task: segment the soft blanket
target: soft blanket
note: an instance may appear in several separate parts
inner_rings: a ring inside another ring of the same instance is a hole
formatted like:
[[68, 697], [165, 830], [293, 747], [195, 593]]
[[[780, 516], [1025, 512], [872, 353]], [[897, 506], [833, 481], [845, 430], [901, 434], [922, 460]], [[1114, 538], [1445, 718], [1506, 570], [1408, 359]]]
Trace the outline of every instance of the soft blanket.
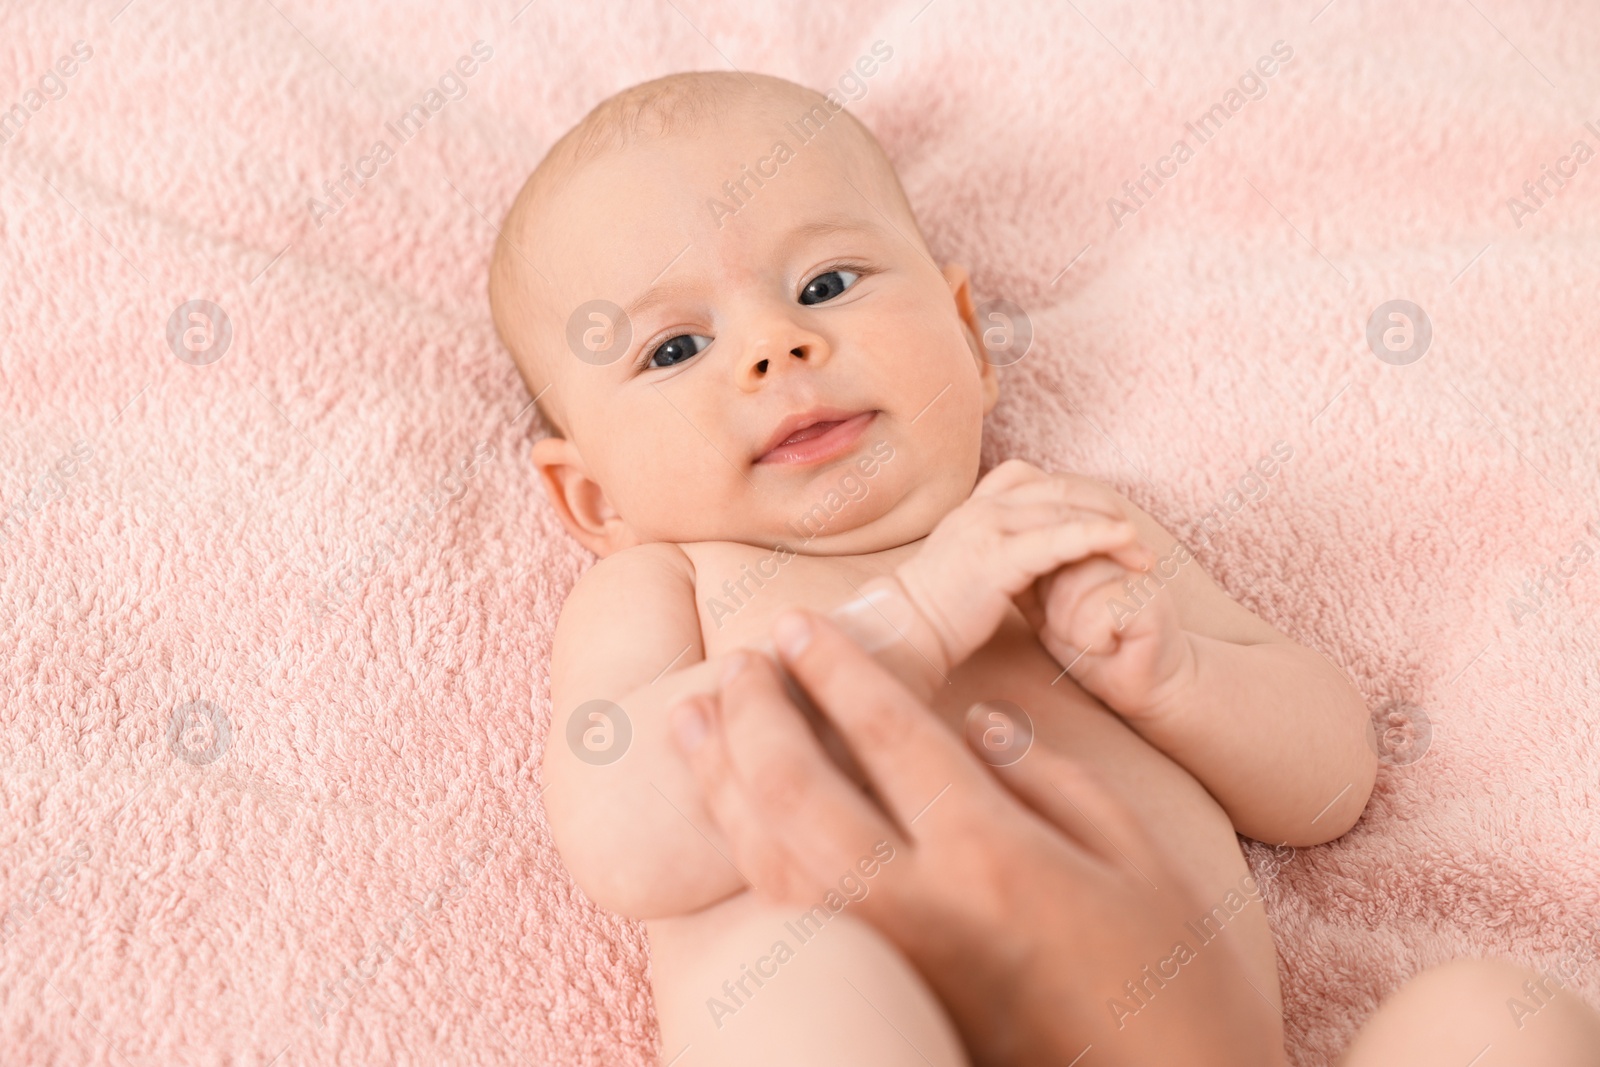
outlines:
[[[643, 930], [593, 908], [566, 878], [539, 803], [551, 631], [566, 592], [589, 562], [542, 499], [527, 452], [540, 427], [487, 315], [485, 272], [496, 223], [543, 149], [602, 97], [675, 69], [759, 69], [840, 93], [885, 143], [939, 257], [962, 262], [1018, 332], [987, 449], [1113, 482], [1196, 546], [1204, 565], [1241, 601], [1349, 671], [1379, 719], [1385, 765], [1365, 818], [1338, 843], [1291, 853], [1251, 845], [1281, 949], [1289, 1042], [1296, 1064], [1327, 1063], [1381, 999], [1421, 967], [1461, 955], [1506, 956], [1560, 976], [1600, 1005], [1600, 688], [1594, 608], [1600, 588], [1596, 342], [1600, 335], [1600, 110], [1593, 86], [1600, 16], [1586, 0], [1258, 0], [988, 4], [970, 0], [635, 0], [321, 4], [298, 0], [23, 0], [0, 14], [0, 1040], [13, 1063], [647, 1063], [657, 1056]], [[856, 60], [889, 51], [868, 77]]]

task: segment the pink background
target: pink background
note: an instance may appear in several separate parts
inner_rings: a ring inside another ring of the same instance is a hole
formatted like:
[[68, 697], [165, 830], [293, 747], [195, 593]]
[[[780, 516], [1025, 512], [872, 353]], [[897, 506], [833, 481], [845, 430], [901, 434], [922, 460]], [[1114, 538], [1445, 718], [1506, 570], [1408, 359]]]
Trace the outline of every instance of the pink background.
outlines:
[[[1206, 567], [1241, 601], [1348, 670], [1397, 744], [1362, 823], [1337, 844], [1298, 853], [1268, 883], [1295, 1063], [1325, 1063], [1385, 994], [1423, 966], [1460, 955], [1499, 955], [1567, 973], [1600, 1005], [1600, 669], [1594, 619], [1600, 560], [1563, 564], [1600, 514], [1597, 496], [1600, 162], [1590, 162], [1520, 227], [1505, 202], [1600, 120], [1600, 16], [1591, 3], [1485, 1], [1111, 4], [723, 2], [383, 4], [36, 2], [8, 4], [0, 41], [0, 108], [19, 101], [79, 39], [93, 54], [0, 150], [0, 935], [0, 1047], [17, 1063], [650, 1063], [655, 1037], [642, 930], [589, 905], [561, 870], [538, 803], [551, 625], [587, 556], [559, 530], [527, 459], [536, 423], [488, 318], [484, 279], [495, 223], [546, 146], [606, 94], [658, 73], [737, 66], [828, 88], [878, 39], [894, 49], [855, 107], [894, 158], [937, 255], [969, 265], [980, 297], [1011, 299], [1031, 317], [1034, 347], [1007, 373], [988, 451], [1104, 477], [1184, 534], [1281, 439], [1295, 454], [1200, 552]], [[1295, 57], [1119, 229], [1106, 204], [1281, 39]], [[481, 39], [494, 55], [337, 213], [316, 221], [307, 205]], [[1432, 319], [1432, 347], [1407, 367], [1380, 362], [1363, 336], [1372, 310], [1394, 297], [1416, 301]], [[206, 367], [180, 362], [166, 341], [169, 315], [190, 298], [216, 301], [232, 321], [231, 348]], [[225, 719], [227, 735], [168, 737], [175, 714], [203, 699]], [[1556, 565], [1536, 614], [1507, 603]]]

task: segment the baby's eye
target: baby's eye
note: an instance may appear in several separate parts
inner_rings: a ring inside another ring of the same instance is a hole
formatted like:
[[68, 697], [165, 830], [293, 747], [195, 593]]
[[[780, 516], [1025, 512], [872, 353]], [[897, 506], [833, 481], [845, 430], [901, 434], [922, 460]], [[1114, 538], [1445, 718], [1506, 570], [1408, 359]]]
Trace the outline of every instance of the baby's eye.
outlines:
[[830, 300], [846, 290], [861, 276], [857, 273], [845, 270], [833, 270], [820, 275], [807, 284], [800, 295], [800, 302], [808, 306]]
[[712, 338], [701, 335], [679, 335], [668, 340], [654, 350], [648, 363], [650, 367], [666, 367], [680, 363], [692, 357], [711, 343]]

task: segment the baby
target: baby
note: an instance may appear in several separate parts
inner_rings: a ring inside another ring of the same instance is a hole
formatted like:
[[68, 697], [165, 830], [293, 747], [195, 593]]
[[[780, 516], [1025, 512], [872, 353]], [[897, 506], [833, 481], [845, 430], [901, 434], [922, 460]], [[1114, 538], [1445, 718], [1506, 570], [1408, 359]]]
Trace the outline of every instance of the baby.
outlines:
[[[496, 325], [552, 431], [532, 452], [554, 508], [574, 537], [600, 557], [567, 599], [555, 638], [543, 796], [554, 838], [575, 881], [599, 905], [647, 923], [664, 1061], [676, 1064], [957, 1064], [969, 1062], [943, 1010], [902, 956], [847, 908], [894, 851], [878, 849], [840, 877], [841, 892], [801, 916], [758, 903], [712, 824], [668, 733], [666, 710], [688, 692], [716, 688], [720, 658], [767, 642], [772, 619], [788, 606], [835, 610], [956, 730], [971, 730], [996, 765], [1022, 758], [1034, 743], [1083, 758], [1138, 812], [1194, 895], [1216, 906], [1196, 917], [1187, 950], [1237, 952], [1264, 999], [1280, 1004], [1274, 941], [1236, 834], [1298, 847], [1336, 839], [1358, 819], [1374, 782], [1376, 758], [1364, 701], [1334, 666], [1229, 599], [1163, 527], [1107, 485], [1010, 460], [979, 477], [983, 422], [1000, 392], [963, 267], [936, 265], [895, 172], [874, 137], [833, 99], [770, 76], [697, 72], [640, 84], [602, 103], [552, 148], [508, 211], [494, 255], [489, 289]], [[1149, 1025], [1184, 959], [1175, 954], [1107, 989], [1102, 1011], [1114, 1027]]]

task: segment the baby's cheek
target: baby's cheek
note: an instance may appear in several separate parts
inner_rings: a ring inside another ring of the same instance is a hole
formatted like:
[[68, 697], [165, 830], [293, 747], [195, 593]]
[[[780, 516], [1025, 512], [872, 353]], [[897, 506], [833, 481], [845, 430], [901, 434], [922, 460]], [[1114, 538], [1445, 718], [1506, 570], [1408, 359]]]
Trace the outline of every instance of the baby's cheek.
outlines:
[[[749, 510], [730, 497], [729, 489], [719, 472], [687, 456], [680, 462], [665, 462], [639, 468], [633, 494], [640, 507], [639, 526], [659, 531], [665, 540], [682, 542], [725, 539], [733, 534], [732, 527], [742, 513]], [[723, 473], [733, 474], [726, 464], [719, 460]]]

